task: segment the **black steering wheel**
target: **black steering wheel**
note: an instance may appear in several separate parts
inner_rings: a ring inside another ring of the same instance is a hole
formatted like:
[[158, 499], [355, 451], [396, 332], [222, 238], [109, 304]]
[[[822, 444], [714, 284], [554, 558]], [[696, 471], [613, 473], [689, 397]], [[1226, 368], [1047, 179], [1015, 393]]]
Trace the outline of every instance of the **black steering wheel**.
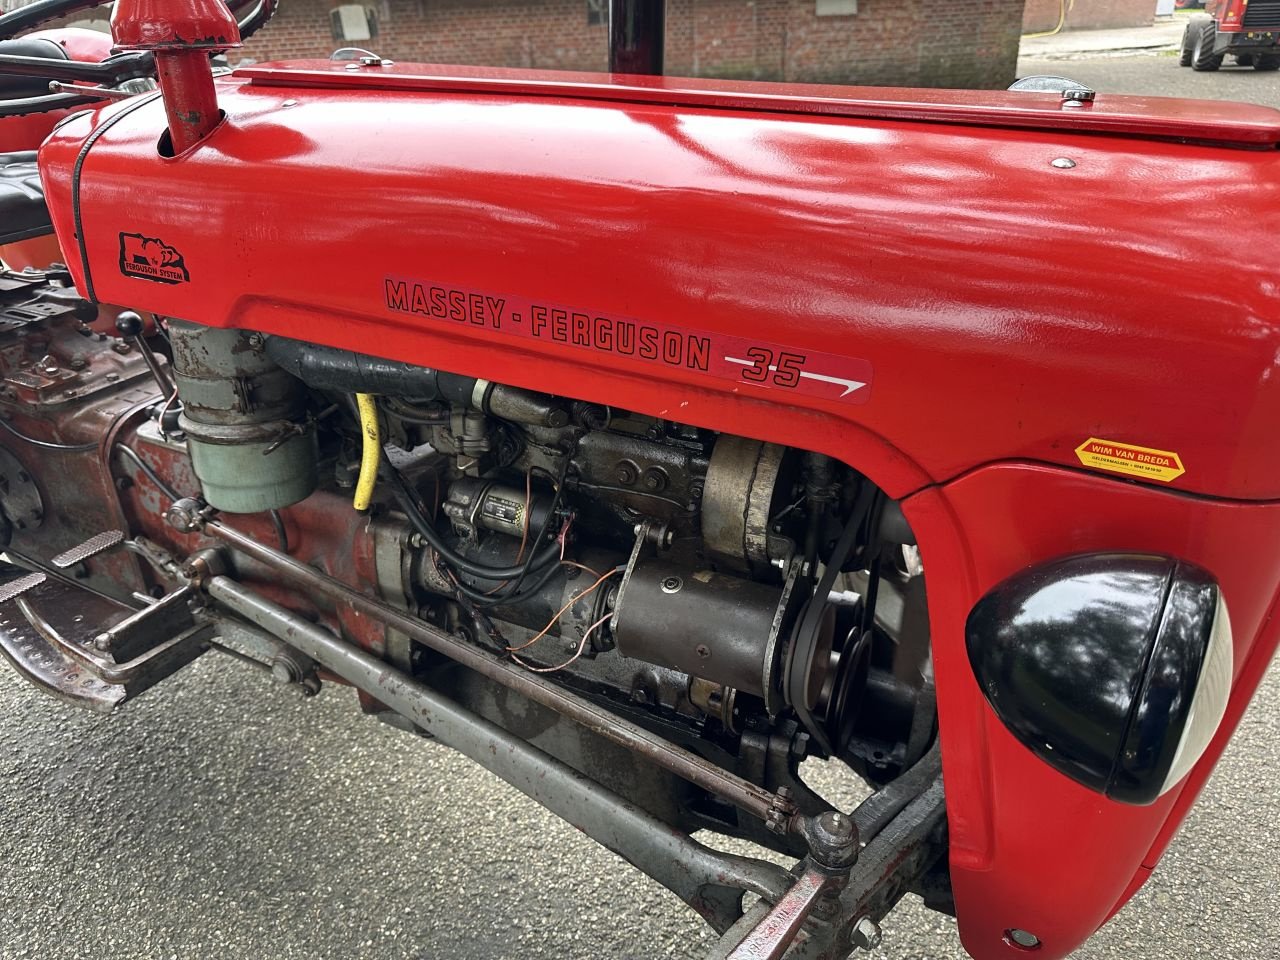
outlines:
[[[99, 98], [66, 92], [49, 93], [49, 83], [55, 81], [91, 84], [111, 88], [130, 80], [155, 77], [154, 56], [148, 51], [134, 51], [116, 54], [99, 63], [88, 63], [70, 60], [58, 44], [42, 38], [24, 38], [19, 36], [50, 21], [101, 5], [107, 0], [37, 0], [0, 17], [0, 118], [59, 110], [99, 102]], [[237, 16], [241, 39], [249, 38], [271, 20], [278, 7], [278, 0], [226, 0], [228, 8]]]

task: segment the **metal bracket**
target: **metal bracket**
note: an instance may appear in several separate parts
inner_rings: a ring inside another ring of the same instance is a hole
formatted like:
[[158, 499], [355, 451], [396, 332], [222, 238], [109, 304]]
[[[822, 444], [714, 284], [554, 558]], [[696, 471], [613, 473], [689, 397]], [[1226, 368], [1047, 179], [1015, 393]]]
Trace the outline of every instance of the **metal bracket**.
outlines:
[[94, 637], [94, 647], [99, 651], [109, 653], [118, 661], [132, 658], [195, 626], [195, 619], [189, 606], [190, 600], [199, 595], [196, 586], [186, 585], [168, 594], [156, 603], [136, 612]]
[[775, 960], [784, 956], [791, 960], [844, 957], [856, 948], [872, 949], [880, 942], [877, 920], [885, 915], [912, 884], [944, 852], [945, 808], [938, 749], [936, 745], [910, 771], [862, 803], [851, 817], [871, 837], [850, 869], [828, 870], [807, 857], [792, 871], [799, 876], [786, 896], [770, 909], [756, 905], [721, 940], [708, 956], [708, 960]]

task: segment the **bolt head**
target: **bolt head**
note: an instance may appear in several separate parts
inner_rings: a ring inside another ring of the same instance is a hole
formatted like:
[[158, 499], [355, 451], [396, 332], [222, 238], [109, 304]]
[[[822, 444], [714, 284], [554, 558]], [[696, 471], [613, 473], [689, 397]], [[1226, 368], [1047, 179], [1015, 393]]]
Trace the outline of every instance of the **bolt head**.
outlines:
[[298, 682], [301, 678], [300, 673], [295, 664], [282, 658], [276, 658], [270, 663], [271, 675], [274, 682], [280, 685], [287, 685]]
[[1011, 928], [1005, 932], [1005, 940], [1022, 951], [1030, 951], [1037, 950], [1041, 945], [1040, 939], [1035, 935], [1025, 930], [1017, 928]]
[[189, 498], [184, 498], [171, 504], [164, 514], [165, 521], [174, 529], [183, 533], [195, 532], [200, 527], [200, 506], [198, 502]]
[[837, 838], [846, 840], [854, 835], [855, 829], [853, 819], [837, 811], [829, 811], [819, 815], [819, 821], [822, 828], [831, 835], [832, 839]]
[[852, 933], [852, 941], [856, 947], [869, 951], [878, 948], [882, 941], [882, 932], [878, 924], [869, 917], [862, 917], [855, 923]]

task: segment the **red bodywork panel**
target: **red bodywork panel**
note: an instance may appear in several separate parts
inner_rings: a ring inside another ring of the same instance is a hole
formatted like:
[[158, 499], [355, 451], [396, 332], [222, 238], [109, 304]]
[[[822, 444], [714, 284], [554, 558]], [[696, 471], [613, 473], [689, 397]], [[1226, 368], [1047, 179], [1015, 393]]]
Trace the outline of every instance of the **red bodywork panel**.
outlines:
[[[0, 153], [36, 150], [58, 121], [83, 107], [0, 118]], [[59, 28], [26, 34], [25, 38], [42, 38], [54, 41], [66, 50], [69, 59], [84, 62], [100, 62], [109, 56], [112, 46], [111, 36], [98, 31], [76, 28]], [[15, 243], [0, 245], [0, 259], [14, 269], [21, 270], [27, 267], [42, 268], [63, 258], [55, 236], [50, 235], [30, 239]]]
[[[35, 150], [59, 120], [85, 107], [65, 109], [10, 117], [0, 118], [0, 153]], [[52, 40], [64, 48], [71, 60], [83, 62], [100, 62], [109, 56], [112, 48], [112, 37], [99, 31], [77, 28], [58, 28], [25, 34], [24, 39], [40, 38]]]
[[[904, 503], [927, 565], [956, 898], [964, 945], [979, 960], [1015, 955], [1002, 933], [1015, 926], [1039, 935], [1044, 959], [1064, 957], [1109, 916], [1155, 861], [1209, 771], [1277, 645], [1270, 615], [1280, 568], [1280, 383], [1280, 330], [1272, 241], [1280, 229], [1280, 112], [1241, 106], [1101, 96], [1093, 107], [1063, 109], [1054, 95], [864, 90], [458, 69], [448, 76], [409, 66], [356, 71], [310, 63], [244, 70], [219, 85], [226, 120], [198, 147], [173, 159], [158, 154], [165, 113], [156, 99], [114, 105], [59, 128], [40, 155], [52, 212], [64, 243], [84, 294], [206, 324], [249, 328], [371, 353], [827, 453], [855, 466]], [[968, 666], [962, 628], [972, 604], [998, 580], [1032, 563], [1083, 550], [1162, 550], [1207, 567], [1221, 579], [1235, 629], [1238, 680], [1224, 730], [1188, 782], [1149, 807], [1124, 807], [1075, 785], [1020, 746], [991, 713]], [[1105, 465], [1089, 473], [1075, 450], [1093, 439], [1171, 453], [1182, 468], [1138, 484]], [[1235, 224], [1231, 283], [1190, 269], [1225, 219]]]
[[1207, 12], [1217, 19], [1219, 31], [1228, 33], [1241, 32], [1244, 14], [1247, 8], [1247, 0], [1208, 0], [1205, 6]]

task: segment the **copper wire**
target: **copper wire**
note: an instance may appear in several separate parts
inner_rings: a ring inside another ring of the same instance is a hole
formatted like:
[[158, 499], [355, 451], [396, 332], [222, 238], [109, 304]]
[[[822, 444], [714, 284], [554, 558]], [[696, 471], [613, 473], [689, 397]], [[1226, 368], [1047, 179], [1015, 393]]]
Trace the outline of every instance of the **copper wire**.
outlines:
[[564, 669], [581, 657], [585, 650], [587, 642], [594, 631], [611, 619], [612, 612], [596, 621], [585, 631], [576, 651], [569, 659], [558, 665], [550, 667], [535, 667], [512, 653], [511, 658], [531, 672], [540, 673], [550, 673]]
[[505, 649], [510, 653], [514, 653], [525, 649], [544, 637], [553, 627], [561, 615], [574, 604], [594, 591], [607, 579], [617, 572], [616, 567], [599, 576], [592, 585], [572, 598], [562, 606], [541, 631], [531, 639], [517, 646], [509, 646]]

